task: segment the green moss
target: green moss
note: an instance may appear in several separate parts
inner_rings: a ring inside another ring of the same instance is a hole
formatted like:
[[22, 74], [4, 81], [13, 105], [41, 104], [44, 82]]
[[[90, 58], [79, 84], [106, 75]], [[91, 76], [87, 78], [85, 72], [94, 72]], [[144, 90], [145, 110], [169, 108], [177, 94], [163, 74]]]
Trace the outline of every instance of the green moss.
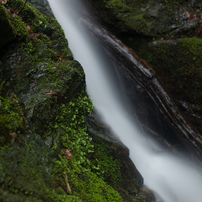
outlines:
[[30, 198], [32, 197], [27, 197], [19, 194], [19, 195], [14, 194], [10, 193], [7, 191], [0, 190], [0, 201], [7, 202], [17, 202], [15, 201], [22, 202], [26, 201], [33, 202], [42, 202], [41, 200]]
[[[15, 145], [11, 148], [7, 147], [1, 148], [0, 153], [0, 161], [1, 159], [0, 167], [1, 171], [0, 176], [0, 187], [4, 190], [9, 190], [9, 193], [16, 194], [20, 196], [28, 196], [33, 199], [40, 199], [44, 201], [66, 201], [70, 198], [73, 201], [78, 197], [72, 197], [68, 197], [63, 189], [60, 188], [60, 187], [51, 175], [51, 173], [53, 166], [53, 159], [58, 155], [55, 153], [50, 151], [46, 146], [40, 136], [32, 134], [33, 135], [26, 135], [20, 139], [21, 146]], [[79, 199], [74, 201], [80, 201]]]
[[64, 176], [67, 175], [68, 177], [68, 181], [70, 185], [73, 194], [80, 197], [83, 201], [95, 202], [99, 201], [101, 202], [106, 201], [122, 201], [122, 200], [118, 193], [93, 173], [84, 169], [80, 164], [79, 166], [76, 160], [74, 160], [74, 154], [73, 156], [73, 160], [71, 161], [66, 159], [68, 158], [64, 157], [60, 157], [60, 161], [56, 161], [56, 167], [55, 178], [59, 181], [65, 183], [65, 179]]
[[20, 40], [22, 40], [26, 38], [28, 34], [28, 29], [26, 28], [26, 24], [19, 18], [21, 17], [16, 16], [12, 23], [13, 23], [13, 30], [15, 30], [15, 34], [17, 39]]
[[137, 25], [135, 25], [138, 33], [139, 32], [146, 26], [146, 21], [144, 17], [144, 14], [142, 14], [138, 15], [135, 19], [135, 23]]
[[92, 104], [87, 96], [85, 92], [76, 98], [71, 101], [68, 105], [63, 104], [60, 109], [55, 121], [51, 127], [55, 128], [50, 130], [60, 131], [61, 141], [56, 141], [59, 140], [55, 134], [53, 147], [56, 151], [60, 148], [67, 149], [71, 152], [72, 160], [68, 160], [61, 150], [62, 155], [59, 155], [60, 158], [55, 162], [54, 173], [54, 178], [58, 181], [65, 183], [65, 175], [67, 175], [70, 186], [74, 195], [79, 196], [82, 200], [91, 202], [98, 201], [122, 201], [118, 193], [114, 190], [102, 180], [97, 177], [91, 170], [93, 170], [94, 166], [89, 157], [92, 152], [94, 152], [93, 146], [91, 142], [92, 138], [89, 138], [88, 134], [86, 133], [87, 127], [85, 123], [85, 116], [92, 111]]
[[102, 142], [98, 140], [96, 141], [94, 137], [93, 142], [95, 146], [95, 154], [94, 152], [92, 157], [93, 161], [93, 171], [98, 175], [105, 181], [115, 188], [118, 188], [120, 185], [122, 181], [121, 170], [120, 156], [119, 155], [117, 152], [116, 148], [112, 146], [113, 147], [108, 148], [107, 144], [103, 143]]

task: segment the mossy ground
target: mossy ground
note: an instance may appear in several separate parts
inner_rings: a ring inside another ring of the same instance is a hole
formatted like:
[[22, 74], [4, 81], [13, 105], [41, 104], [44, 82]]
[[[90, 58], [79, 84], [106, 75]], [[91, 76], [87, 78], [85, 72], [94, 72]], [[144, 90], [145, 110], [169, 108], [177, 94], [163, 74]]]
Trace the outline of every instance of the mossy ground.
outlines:
[[[79, 63], [73, 59], [63, 32], [60, 26], [53, 17], [44, 15], [35, 10], [27, 3], [19, 16], [16, 15], [13, 21], [20, 21], [23, 26], [23, 29], [12, 24], [14, 30], [19, 29], [18, 33], [25, 29], [25, 33], [20, 40], [14, 39], [13, 44], [5, 46], [1, 49], [0, 64], [1, 77], [0, 118], [1, 129], [0, 148], [0, 183], [1, 201], [25, 201], [70, 201], [74, 202], [85, 201], [91, 202], [116, 201], [122, 201], [121, 195], [105, 182], [106, 178], [113, 179], [114, 184], [116, 179], [113, 167], [108, 166], [108, 161], [102, 164], [95, 162], [97, 155], [94, 155], [94, 147], [92, 140], [87, 133], [87, 126], [85, 122], [85, 118], [87, 114], [91, 113], [93, 106], [86, 92], [85, 77], [83, 70]], [[19, 10], [23, 5], [25, 1], [19, 0], [11, 1], [4, 5], [8, 9]], [[100, 166], [104, 166], [101, 173], [104, 173], [104, 168], [108, 167], [109, 173], [104, 174], [109, 176], [104, 178], [98, 176]], [[62, 151], [70, 150], [72, 156], [72, 160], [68, 159]], [[67, 178], [72, 191], [71, 196], [68, 191], [67, 186]], [[119, 166], [119, 164], [113, 163], [114, 166]], [[115, 168], [118, 173], [119, 168]]]

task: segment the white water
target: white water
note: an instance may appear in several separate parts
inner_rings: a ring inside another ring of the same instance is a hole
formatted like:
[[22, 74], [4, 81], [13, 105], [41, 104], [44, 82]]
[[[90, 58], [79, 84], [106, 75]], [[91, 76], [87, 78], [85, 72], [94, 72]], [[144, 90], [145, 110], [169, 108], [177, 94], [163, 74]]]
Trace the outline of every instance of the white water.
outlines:
[[131, 158], [144, 179], [144, 184], [155, 192], [166, 202], [202, 202], [202, 177], [198, 170], [190, 163], [186, 161], [167, 153], [161, 149], [161, 147], [151, 140], [144, 137], [131, 120], [131, 119], [127, 112], [124, 102], [119, 99], [118, 93], [111, 76], [107, 71], [107, 67], [109, 64], [104, 60], [102, 55], [98, 50], [93, 40], [89, 40], [88, 35], [79, 23], [80, 19], [80, 15], [79, 10], [84, 8], [80, 7], [79, 0], [48, 0], [55, 16], [64, 29], [67, 38], [75, 59], [79, 61], [82, 65], [86, 74], [86, 81], [89, 95], [94, 102], [94, 105], [108, 125], [110, 125], [114, 132], [129, 149]]

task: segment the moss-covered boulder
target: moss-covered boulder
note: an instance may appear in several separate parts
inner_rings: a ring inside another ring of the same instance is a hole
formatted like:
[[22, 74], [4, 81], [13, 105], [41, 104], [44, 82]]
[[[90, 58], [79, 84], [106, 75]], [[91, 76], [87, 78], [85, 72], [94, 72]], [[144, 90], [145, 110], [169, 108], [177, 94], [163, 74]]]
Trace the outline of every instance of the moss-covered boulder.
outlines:
[[[115, 202], [124, 201], [118, 192], [119, 186], [116, 191], [113, 186], [120, 178], [123, 167], [119, 162], [119, 155], [109, 157], [105, 160], [95, 160], [101, 158], [100, 154], [105, 155], [111, 155], [114, 148], [108, 150], [100, 145], [96, 145], [96, 137], [94, 140], [87, 132], [86, 116], [92, 112], [93, 105], [86, 92], [85, 75], [83, 69], [79, 63], [73, 59], [62, 29], [55, 19], [49, 15], [44, 15], [40, 12], [36, 10], [28, 3], [22, 0], [9, 1], [4, 5], [0, 4], [0, 8], [4, 13], [4, 20], [1, 28], [8, 28], [13, 30], [12, 38], [8, 35], [8, 41], [2, 45], [0, 51], [0, 125], [1, 129], [0, 140], [0, 201], [63, 201], [78, 202], [82, 201], [95, 202], [102, 202], [106, 201]], [[140, 185], [136, 183], [137, 187], [133, 187], [131, 194], [136, 194]], [[116, 170], [111, 164], [111, 159], [114, 159]], [[16, 26], [16, 22], [21, 23], [22, 27]], [[95, 154], [98, 147], [100, 151], [99, 154]], [[13, 23], [11, 27], [9, 20]], [[123, 187], [123, 182], [119, 185]], [[128, 186], [132, 182], [127, 182]]]

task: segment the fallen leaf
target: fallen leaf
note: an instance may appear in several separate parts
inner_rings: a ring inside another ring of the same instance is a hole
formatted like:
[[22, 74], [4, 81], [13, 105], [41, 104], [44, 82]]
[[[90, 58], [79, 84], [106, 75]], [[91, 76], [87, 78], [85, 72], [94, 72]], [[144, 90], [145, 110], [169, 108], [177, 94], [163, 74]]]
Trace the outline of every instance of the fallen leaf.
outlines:
[[59, 57], [62, 62], [63, 61], [67, 61], [65, 58], [64, 60], [60, 54]]
[[66, 159], [72, 160], [72, 156], [70, 151], [66, 149], [61, 149], [66, 157], [68, 158]]
[[38, 33], [30, 33], [29, 36], [31, 38], [37, 38], [42, 34]]

